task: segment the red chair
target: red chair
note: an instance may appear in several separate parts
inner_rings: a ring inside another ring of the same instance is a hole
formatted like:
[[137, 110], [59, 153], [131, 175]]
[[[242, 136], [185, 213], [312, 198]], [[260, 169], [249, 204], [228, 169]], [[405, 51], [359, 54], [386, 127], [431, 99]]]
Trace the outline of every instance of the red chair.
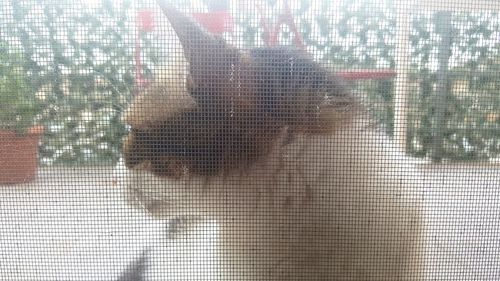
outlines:
[[[269, 46], [274, 46], [278, 45], [279, 31], [282, 25], [287, 25], [294, 36], [294, 44], [299, 48], [304, 49], [305, 47], [301, 34], [298, 30], [290, 8], [286, 0], [283, 11], [278, 17], [277, 23], [274, 26], [262, 17], [261, 24], [264, 31], [264, 43]], [[227, 9], [227, 5], [219, 6], [215, 9], [210, 9], [210, 12], [204, 13], [192, 13], [193, 18], [210, 32], [217, 34], [221, 34], [225, 32], [232, 32], [234, 25], [232, 17]], [[143, 77], [142, 70], [140, 36], [143, 33], [152, 32], [155, 27], [153, 10], [142, 10], [137, 13], [137, 26], [138, 30], [137, 34], [135, 50], [136, 86], [138, 90], [142, 89], [148, 85], [148, 81]], [[356, 69], [337, 72], [338, 75], [348, 81], [367, 80], [375, 80], [390, 79], [396, 76], [396, 71], [389, 69]], [[257, 9], [263, 16], [264, 12], [260, 5], [257, 5]]]

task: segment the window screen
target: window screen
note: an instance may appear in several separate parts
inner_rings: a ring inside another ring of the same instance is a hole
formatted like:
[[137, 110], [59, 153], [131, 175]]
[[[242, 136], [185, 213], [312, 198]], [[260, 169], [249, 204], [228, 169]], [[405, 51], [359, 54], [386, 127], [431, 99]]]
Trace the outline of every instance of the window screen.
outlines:
[[337, 280], [368, 281], [451, 280], [500, 280], [500, 16], [500, 4], [493, 0], [445, 0], [441, 1], [377, 0], [329, 1], [267, 0], [249, 1], [179, 0], [5, 1], [0, 2], [0, 280], [103, 280], [126, 281], [159, 280]]

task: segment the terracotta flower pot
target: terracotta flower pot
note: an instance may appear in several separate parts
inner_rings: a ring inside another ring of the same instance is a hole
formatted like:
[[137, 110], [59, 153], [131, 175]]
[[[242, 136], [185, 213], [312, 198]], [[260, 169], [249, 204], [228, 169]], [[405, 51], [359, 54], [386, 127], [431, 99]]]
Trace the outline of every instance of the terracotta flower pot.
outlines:
[[0, 183], [22, 183], [31, 181], [35, 179], [37, 174], [37, 166], [38, 146], [40, 138], [44, 130], [43, 126], [36, 126], [29, 129], [27, 133], [23, 135], [18, 135], [14, 132], [5, 130], [0, 130]]

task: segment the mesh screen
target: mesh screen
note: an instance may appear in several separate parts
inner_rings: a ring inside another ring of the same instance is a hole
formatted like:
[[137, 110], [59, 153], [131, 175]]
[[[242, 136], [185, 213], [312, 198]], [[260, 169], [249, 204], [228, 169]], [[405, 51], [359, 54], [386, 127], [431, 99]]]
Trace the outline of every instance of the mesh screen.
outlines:
[[333, 280], [371, 281], [394, 280], [500, 280], [500, 31], [499, 2], [492, 0], [403, 0], [271, 1], [159, 0], [25, 1], [0, 1], [0, 280]]

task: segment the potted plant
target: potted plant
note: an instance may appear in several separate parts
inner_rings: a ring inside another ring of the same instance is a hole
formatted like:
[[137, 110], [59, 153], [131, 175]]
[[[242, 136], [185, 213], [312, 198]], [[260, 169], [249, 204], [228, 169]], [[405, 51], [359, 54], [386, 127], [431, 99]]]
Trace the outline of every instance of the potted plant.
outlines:
[[37, 171], [38, 144], [44, 127], [39, 126], [35, 126], [34, 121], [38, 111], [38, 105], [32, 90], [29, 86], [27, 80], [25, 73], [21, 65], [22, 57], [18, 54], [10, 52], [4, 45], [0, 45], [0, 183], [17, 183], [26, 182], [32, 180], [36, 177]]

